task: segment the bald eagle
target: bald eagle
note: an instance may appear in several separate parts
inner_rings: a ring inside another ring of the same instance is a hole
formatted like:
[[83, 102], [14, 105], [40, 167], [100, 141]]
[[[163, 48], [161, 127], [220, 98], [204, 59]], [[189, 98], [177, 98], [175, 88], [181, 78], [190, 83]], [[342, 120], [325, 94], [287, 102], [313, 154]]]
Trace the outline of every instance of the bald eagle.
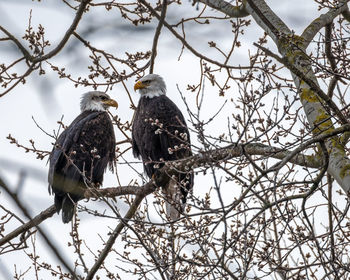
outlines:
[[[166, 86], [163, 79], [159, 75], [153, 74], [149, 74], [138, 80], [134, 87], [135, 91], [138, 90], [141, 95], [135, 115], [132, 130], [132, 147], [134, 156], [142, 159], [143, 163], [144, 169], [149, 178], [156, 175], [157, 170], [163, 166], [165, 161], [170, 161], [185, 158], [191, 155], [190, 136], [184, 117], [179, 109], [166, 95]], [[166, 210], [169, 217], [173, 220], [177, 219], [184, 210], [187, 195], [193, 186], [193, 173], [188, 173], [179, 171], [177, 175], [169, 180], [168, 186], [163, 186], [166, 203]]]
[[61, 134], [58, 138], [50, 155], [49, 174], [48, 172], [49, 191], [55, 193], [54, 201], [58, 215], [62, 209], [62, 219], [63, 223], [67, 223], [72, 220], [74, 214], [77, 201], [83, 198], [83, 194], [85, 189], [90, 186], [97, 186], [102, 184], [104, 173], [108, 164], [112, 170], [115, 157], [115, 137], [112, 123], [107, 111], [108, 107], [112, 106], [117, 108], [118, 104], [105, 93], [97, 91], [93, 91], [83, 94], [81, 101], [81, 112], [65, 130]]

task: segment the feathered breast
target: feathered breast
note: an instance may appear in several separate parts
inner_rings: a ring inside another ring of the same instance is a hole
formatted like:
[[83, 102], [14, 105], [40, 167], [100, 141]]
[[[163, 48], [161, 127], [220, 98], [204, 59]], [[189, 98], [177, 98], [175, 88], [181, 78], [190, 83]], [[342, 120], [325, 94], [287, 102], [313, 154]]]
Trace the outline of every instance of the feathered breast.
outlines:
[[146, 173], [151, 177], [154, 172], [154, 165], [159, 163], [164, 160], [174, 160], [186, 157], [191, 154], [190, 145], [190, 138], [188, 129], [182, 113], [174, 103], [167, 97], [163, 95], [162, 96], [150, 98], [144, 97], [141, 98], [136, 112], [133, 127], [133, 152], [135, 157], [141, 157], [144, 163]]
[[115, 137], [112, 123], [106, 112], [84, 111], [77, 117], [65, 131], [61, 134], [56, 143], [51, 154], [50, 161], [49, 178], [49, 184], [52, 188], [54, 192], [71, 192], [73, 182], [83, 185], [87, 179], [93, 183], [102, 183], [103, 178], [103, 174], [108, 164], [113, 166], [115, 147]]

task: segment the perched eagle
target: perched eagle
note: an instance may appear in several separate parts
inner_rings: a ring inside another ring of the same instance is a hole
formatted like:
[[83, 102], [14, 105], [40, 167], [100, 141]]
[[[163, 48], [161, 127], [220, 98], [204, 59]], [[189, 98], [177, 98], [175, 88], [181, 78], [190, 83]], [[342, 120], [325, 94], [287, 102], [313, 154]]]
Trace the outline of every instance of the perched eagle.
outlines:
[[78, 200], [82, 199], [84, 191], [88, 186], [97, 186], [102, 184], [104, 173], [108, 164], [112, 170], [115, 157], [115, 137], [112, 123], [110, 117], [106, 111], [109, 106], [118, 107], [117, 102], [112, 99], [105, 93], [97, 91], [93, 91], [83, 94], [81, 101], [81, 112], [69, 126], [61, 134], [58, 138], [51, 153], [48, 178], [49, 186], [49, 191], [55, 194], [54, 202], [56, 207], [57, 213], [62, 209], [62, 220], [65, 224], [71, 221], [75, 211], [75, 206]]
[[[163, 79], [159, 75], [153, 74], [149, 74], [140, 79], [134, 86], [135, 91], [138, 90], [141, 95], [135, 115], [132, 130], [132, 145], [134, 157], [142, 158], [144, 169], [149, 178], [155, 175], [158, 169], [164, 165], [164, 161], [170, 161], [185, 158], [191, 155], [190, 136], [184, 117], [179, 109], [166, 95], [166, 86]], [[187, 195], [193, 186], [193, 173], [180, 172], [169, 180], [168, 186], [163, 186], [166, 202], [166, 210], [168, 215], [172, 220], [177, 219], [184, 210]]]

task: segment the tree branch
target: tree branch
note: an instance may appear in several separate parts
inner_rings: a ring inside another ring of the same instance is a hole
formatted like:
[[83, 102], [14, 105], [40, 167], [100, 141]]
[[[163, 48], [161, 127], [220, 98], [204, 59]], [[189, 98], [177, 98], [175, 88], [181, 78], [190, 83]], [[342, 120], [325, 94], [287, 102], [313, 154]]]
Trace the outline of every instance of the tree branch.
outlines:
[[[227, 147], [194, 155], [194, 156], [181, 160], [173, 162], [167, 162], [165, 166], [161, 169], [158, 176], [141, 187], [135, 186], [131, 186], [99, 189], [89, 189], [85, 191], [86, 198], [96, 197], [100, 196], [107, 197], [114, 197], [119, 195], [132, 194], [137, 195], [129, 210], [125, 216], [117, 226], [110, 237], [99, 257], [90, 271], [86, 279], [92, 279], [99, 268], [107, 256], [114, 243], [119, 234], [135, 213], [143, 198], [155, 191], [160, 186], [164, 186], [172, 175], [177, 172], [197, 168], [205, 165], [209, 163], [220, 163], [221, 161], [228, 160], [236, 156], [240, 156], [242, 152], [242, 145], [237, 146], [233, 144]], [[270, 172], [276, 170], [284, 166], [287, 162], [291, 162], [305, 166], [317, 168], [321, 167], [323, 163], [323, 159], [317, 159], [313, 156], [300, 155], [300, 153], [311, 145], [346, 131], [350, 131], [350, 123], [330, 132], [316, 136], [311, 139], [306, 141], [292, 152], [273, 147], [271, 147], [258, 143], [250, 143], [244, 145], [244, 150], [247, 154], [262, 155], [270, 156], [282, 160], [267, 170]], [[46, 240], [47, 237], [38, 226], [41, 222], [50, 217], [55, 213], [54, 205], [42, 212], [33, 219], [27, 213], [26, 216], [31, 220], [4, 237], [0, 241], [1, 246], [35, 225]], [[0, 180], [0, 184], [6, 189], [4, 182]], [[19, 207], [23, 208], [26, 214], [25, 210], [18, 200]], [[12, 196], [17, 201], [16, 197]]]
[[238, 6], [234, 6], [231, 4], [225, 1], [219, 0], [198, 0], [194, 2], [200, 2], [208, 6], [225, 14], [229, 16], [229, 17], [240, 18], [249, 16], [249, 12], [246, 10], [246, 6], [244, 1], [242, 2], [244, 3]]
[[154, 69], [154, 66], [155, 58], [157, 54], [157, 47], [158, 41], [161, 31], [162, 26], [163, 26], [166, 14], [167, 9], [167, 5], [168, 1], [167, 0], [163, 0], [162, 4], [162, 8], [161, 13], [158, 24], [156, 30], [153, 40], [152, 51], [151, 59], [150, 60], [150, 74], [152, 74]]
[[[224, 67], [230, 69], [251, 69], [251, 66], [247, 67], [243, 67], [239, 66], [238, 67], [225, 64], [226, 63], [221, 63], [210, 58], [205, 56], [202, 54], [198, 52], [190, 45], [188, 43], [180, 34], [176, 32], [174, 28], [164, 20], [164, 25], [176, 38], [180, 40], [183, 45], [191, 52], [196, 56], [204, 60], [220, 67]], [[138, 0], [138, 2], [142, 3], [151, 13], [154, 16], [159, 20], [160, 20], [160, 16], [152, 7], [149, 3], [144, 0]]]
[[[248, 4], [247, 9], [259, 25], [269, 34], [276, 44], [281, 55], [292, 65], [313, 82], [309, 84], [318, 85], [317, 79], [311, 65], [310, 60], [306, 53], [304, 46], [304, 38], [296, 35], [292, 34], [290, 30], [263, 0], [247, 0]], [[291, 71], [295, 86], [299, 89], [301, 102], [308, 121], [312, 130], [315, 135], [332, 131], [334, 127], [331, 116], [315, 91], [311, 89], [308, 83], [306, 83]], [[344, 148], [340, 143], [338, 139], [327, 139], [325, 143], [329, 151], [330, 159], [328, 170], [330, 174], [334, 177], [344, 191], [347, 192], [350, 190], [350, 161], [348, 157], [344, 156], [345, 153]], [[343, 122], [346, 120], [341, 116]]]
[[18, 80], [11, 86], [6, 90], [0, 94], [0, 97], [2, 97], [12, 90], [15, 87], [21, 82], [23, 82], [27, 76], [29, 76], [36, 68], [34, 63], [30, 65], [25, 73], [19, 77], [18, 76]]
[[[254, 19], [263, 29], [277, 44], [280, 39], [280, 35], [285, 35], [292, 34], [291, 30], [288, 27], [270, 8], [265, 1], [261, 0], [246, 0], [248, 5], [246, 7], [247, 11], [252, 15]], [[278, 44], [277, 45], [279, 48]]]
[[349, 22], [350, 22], [350, 14], [349, 9], [346, 9], [342, 14], [343, 17]]
[[[248, 155], [264, 156], [282, 160], [284, 165], [288, 162], [310, 168], [318, 168], [322, 167], [322, 162], [316, 156], [299, 154], [311, 145], [319, 141], [345, 132], [350, 130], [350, 125], [347, 124], [329, 133], [323, 134], [307, 141], [301, 145], [294, 151], [290, 151], [283, 149], [269, 146], [259, 143], [240, 144], [240, 145], [233, 144], [226, 147], [194, 155], [185, 159], [171, 162], [167, 162], [165, 166], [160, 171], [161, 176], [154, 183], [152, 180], [142, 186], [123, 186], [98, 189], [90, 188], [85, 190], [83, 195], [85, 198], [110, 197], [112, 198], [123, 195], [135, 195], [138, 197], [144, 197], [154, 192], [158, 186], [165, 185], [166, 180], [175, 172], [184, 171], [188, 168], [194, 169], [203, 166], [208, 163], [219, 163], [242, 155], [242, 146]], [[8, 234], [0, 240], [0, 246], [16, 237], [20, 234], [39, 224], [43, 221], [52, 216], [55, 212], [55, 207], [53, 205], [39, 214], [28, 222]]]
[[342, 0], [335, 9], [331, 9], [326, 13], [321, 15], [310, 23], [309, 26], [306, 27], [301, 35], [303, 39], [303, 48], [306, 49], [310, 43], [319, 31], [324, 27], [329, 24], [333, 21], [335, 17], [339, 16], [342, 13], [348, 10], [347, 4], [348, 0], [346, 1]]
[[134, 215], [136, 212], [140, 204], [145, 196], [136, 196], [136, 197], [133, 203], [126, 214], [121, 220], [113, 232], [110, 236], [105, 246], [101, 252], [98, 258], [86, 277], [85, 280], [91, 280], [95, 277], [94, 276], [106, 258], [115, 242], [120, 233], [125, 226]]
[[[59, 251], [50, 239], [47, 234], [43, 229], [39, 227], [39, 223], [35, 225], [37, 229], [40, 233], [43, 238], [46, 242], [46, 243], [55, 255], [72, 276], [74, 279], [78, 279], [77, 275], [65, 259], [61, 254], [60, 249]], [[0, 187], [5, 190], [5, 191], [12, 199], [15, 203], [21, 210], [26, 217], [29, 221], [33, 220], [31, 216], [27, 210], [19, 199], [16, 194], [12, 192], [5, 182], [0, 178]], [[40, 216], [37, 221], [41, 220]]]
[[276, 59], [276, 60], [284, 65], [294, 74], [301, 80], [305, 82], [310, 88], [312, 90], [320, 97], [320, 102], [324, 101], [333, 111], [335, 114], [339, 119], [342, 124], [347, 124], [348, 120], [339, 109], [338, 107], [330, 97], [310, 78], [305, 75], [305, 74], [292, 64], [290, 63], [288, 59], [284, 57], [282, 58], [277, 55], [273, 53], [269, 50], [255, 43], [253, 44], [264, 51], [267, 55], [272, 57]]
[[7, 35], [9, 39], [15, 43], [15, 45], [19, 48], [23, 55], [27, 60], [31, 61], [33, 58], [30, 53], [19, 41], [19, 40], [3, 27], [1, 26], [0, 25], [0, 30]]
[[[32, 219], [30, 220], [26, 223], [22, 225], [5, 236], [1, 239], [0, 240], [0, 246], [1, 246], [23, 233], [38, 225], [42, 222], [48, 218], [52, 217], [56, 212], [56, 209], [54, 205], [50, 206], [50, 207], [43, 211]], [[1, 185], [1, 180], [0, 183]]]
[[43, 61], [52, 57], [62, 50], [65, 45], [70, 37], [77, 27], [87, 6], [91, 1], [92, 0], [82, 0], [79, 7], [77, 11], [74, 19], [71, 25], [57, 46], [47, 54], [42, 56], [32, 56], [28, 50], [9, 32], [4, 28], [0, 25], [0, 30], [6, 34], [9, 38], [9, 39], [13, 41], [20, 50], [26, 59], [30, 61], [34, 64]]
[[82, 0], [80, 5], [76, 13], [76, 15], [71, 25], [60, 42], [56, 47], [56, 48], [51, 51], [47, 54], [43, 56], [38, 57], [34, 59], [33, 60], [34, 63], [40, 62], [50, 58], [54, 56], [63, 49], [68, 40], [73, 33], [77, 27], [87, 6], [92, 0]]

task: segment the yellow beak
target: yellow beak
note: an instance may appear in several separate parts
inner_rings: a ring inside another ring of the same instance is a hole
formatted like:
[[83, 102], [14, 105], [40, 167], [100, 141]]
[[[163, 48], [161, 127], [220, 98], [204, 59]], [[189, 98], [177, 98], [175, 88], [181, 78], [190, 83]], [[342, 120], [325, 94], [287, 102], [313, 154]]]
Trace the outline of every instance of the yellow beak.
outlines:
[[114, 100], [112, 99], [108, 99], [110, 100], [103, 101], [103, 103], [109, 106], [113, 107], [118, 108], [118, 103]]
[[140, 81], [139, 81], [135, 83], [134, 88], [135, 91], [139, 89], [142, 89], [146, 87], [147, 86]]

